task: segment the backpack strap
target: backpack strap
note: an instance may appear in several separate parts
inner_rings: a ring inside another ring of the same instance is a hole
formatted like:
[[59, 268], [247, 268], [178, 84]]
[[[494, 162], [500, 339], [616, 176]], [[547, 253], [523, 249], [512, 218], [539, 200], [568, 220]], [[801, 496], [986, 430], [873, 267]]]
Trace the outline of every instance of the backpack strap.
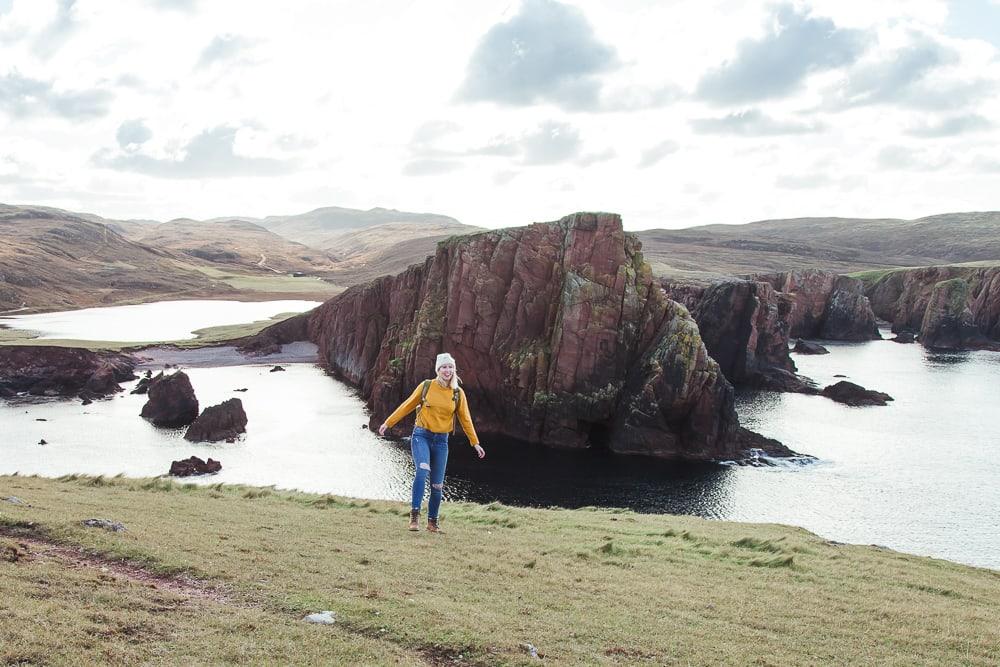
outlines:
[[426, 399], [432, 380], [423, 380], [420, 401], [416, 409], [416, 413], [419, 413], [420, 409], [425, 405]]
[[457, 429], [457, 418], [459, 407], [461, 391], [457, 387], [453, 389], [453, 399], [454, 403], [453, 420], [453, 425], [451, 433], [454, 434]]

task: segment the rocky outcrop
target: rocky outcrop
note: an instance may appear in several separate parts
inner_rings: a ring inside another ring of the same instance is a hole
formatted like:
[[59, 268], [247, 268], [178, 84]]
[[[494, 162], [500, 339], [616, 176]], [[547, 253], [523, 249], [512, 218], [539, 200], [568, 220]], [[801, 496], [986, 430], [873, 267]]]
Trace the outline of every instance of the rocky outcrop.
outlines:
[[241, 400], [237, 398], [231, 398], [220, 404], [206, 408], [190, 426], [184, 436], [185, 440], [212, 442], [234, 439], [246, 431], [246, 427], [248, 420]]
[[780, 292], [791, 298], [794, 303], [790, 317], [790, 337], [855, 341], [880, 339], [875, 314], [864, 292], [864, 284], [859, 280], [825, 271], [813, 270], [801, 270], [772, 274], [760, 274], [752, 276], [753, 280], [766, 282]]
[[49, 346], [1, 346], [0, 351], [0, 395], [11, 396], [23, 391], [35, 396], [81, 397], [87, 399], [99, 398], [122, 390], [118, 383], [135, 379], [133, 372], [136, 361], [127, 355], [93, 351], [80, 348], [69, 348]]
[[190, 425], [198, 416], [198, 402], [189, 378], [182, 370], [168, 375], [160, 374], [148, 384], [148, 400], [141, 410], [141, 416], [157, 426], [172, 428]]
[[733, 389], [705, 348], [697, 326], [687, 309], [666, 297], [643, 260], [638, 240], [622, 231], [620, 217], [610, 214], [575, 214], [557, 222], [487, 232], [441, 242], [435, 255], [399, 274], [354, 287], [326, 302], [309, 315], [308, 332], [329, 372], [357, 386], [372, 410], [371, 425], [376, 426], [432, 371], [436, 353], [446, 350], [455, 355], [479, 432], [500, 434], [529, 442], [568, 448], [596, 446], [617, 452], [686, 459], [738, 459], [741, 449]]
[[[961, 311], [968, 309], [968, 316], [961, 315], [957, 302], [950, 305], [947, 328], [959, 328], [966, 332], [957, 337], [968, 347], [997, 347], [983, 342], [982, 338], [995, 342], [1000, 341], [1000, 267], [968, 267], [941, 266], [891, 271], [870, 282], [866, 290], [874, 310], [879, 317], [891, 322], [893, 332], [919, 332], [922, 344], [927, 337], [934, 343], [929, 347], [939, 347], [944, 338], [955, 340], [955, 333], [943, 336], [937, 331], [929, 331], [929, 337], [924, 335], [925, 319], [937, 285], [954, 280], [960, 280], [966, 284], [965, 303]], [[958, 286], [953, 284], [946, 289], [950, 297], [946, 300], [942, 292], [927, 325], [937, 330], [943, 313], [942, 308], [952, 298], [959, 298]], [[970, 324], [978, 333], [969, 329]], [[950, 347], [946, 349], [964, 349]]]
[[887, 405], [887, 401], [893, 401], [892, 397], [885, 393], [867, 389], [854, 383], [842, 380], [823, 389], [821, 394], [830, 398], [835, 401], [852, 406], [871, 406], [875, 405], [882, 406]]
[[919, 338], [921, 344], [930, 349], [949, 350], [975, 349], [989, 346], [989, 342], [974, 322], [972, 313], [968, 305], [969, 287], [965, 281], [959, 278], [938, 282], [934, 287], [921, 324]]
[[[143, 376], [136, 384], [130, 393], [134, 395], [144, 395], [148, 393], [149, 384], [153, 381], [153, 377], [151, 371], [147, 370]], [[162, 372], [158, 374], [157, 378], [162, 377], [163, 373]]]
[[795, 374], [796, 367], [789, 355], [789, 316], [793, 303], [789, 297], [779, 294], [767, 283], [742, 280], [720, 282], [703, 289], [696, 300], [689, 295], [694, 307], [692, 311], [709, 354], [719, 365], [728, 380], [736, 385], [776, 390], [812, 393], [816, 391], [806, 379]]
[[210, 458], [205, 461], [196, 456], [192, 456], [187, 459], [172, 462], [168, 475], [182, 477], [215, 473], [220, 471], [222, 467], [220, 462]]
[[796, 341], [793, 351], [798, 354], [813, 355], [820, 355], [827, 354], [830, 352], [827, 348], [820, 344], [800, 339]]
[[265, 356], [281, 352], [282, 345], [289, 343], [308, 339], [308, 313], [304, 313], [286, 319], [269, 327], [257, 335], [234, 341], [239, 351], [249, 356]]

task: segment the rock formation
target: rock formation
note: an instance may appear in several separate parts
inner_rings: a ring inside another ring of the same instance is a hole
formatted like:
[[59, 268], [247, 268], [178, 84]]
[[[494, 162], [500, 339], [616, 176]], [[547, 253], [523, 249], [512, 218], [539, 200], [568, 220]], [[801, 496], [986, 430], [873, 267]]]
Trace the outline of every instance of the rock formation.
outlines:
[[581, 213], [550, 223], [481, 233], [441, 242], [434, 256], [396, 276], [387, 276], [337, 295], [308, 316], [308, 336], [318, 346], [321, 362], [331, 373], [358, 387], [372, 409], [371, 426], [377, 426], [421, 381], [432, 374], [435, 355], [445, 349], [455, 356], [479, 431], [562, 448], [605, 447], [615, 452], [690, 459], [732, 459], [741, 456], [740, 429], [735, 411], [733, 389], [707, 351], [687, 309], [666, 297], [643, 260], [637, 238], [624, 233], [618, 215]]
[[235, 438], [246, 431], [247, 417], [240, 399], [236, 398], [231, 398], [220, 404], [206, 408], [190, 426], [185, 434], [184, 439], [191, 441], [202, 441], [213, 442]]
[[81, 397], [91, 399], [102, 397], [122, 390], [118, 383], [134, 379], [133, 370], [136, 361], [127, 355], [93, 351], [80, 348], [68, 348], [49, 346], [1, 346], [0, 351], [0, 395], [12, 396], [19, 392], [26, 392], [35, 396]]
[[308, 340], [308, 313], [303, 313], [286, 319], [269, 327], [257, 335], [235, 341], [238, 348], [242, 353], [251, 356], [264, 356], [279, 353], [283, 344], [304, 340]]
[[867, 389], [849, 381], [842, 380], [823, 389], [821, 394], [830, 398], [835, 401], [853, 406], [887, 405], [887, 401], [893, 401], [892, 397], [885, 393]]
[[793, 303], [789, 297], [778, 294], [768, 283], [743, 280], [720, 282], [703, 289], [697, 300], [690, 298], [694, 304], [693, 315], [709, 354], [720, 366], [727, 379], [735, 385], [789, 391], [812, 393], [816, 391], [805, 379], [795, 374], [795, 365], [789, 355], [789, 316]]
[[859, 280], [825, 271], [813, 270], [800, 270], [788, 272], [755, 275], [751, 279], [765, 282], [792, 299], [794, 304], [790, 317], [790, 337], [856, 341], [880, 339], [875, 314], [864, 292], [864, 284]]
[[921, 323], [919, 339], [920, 343], [929, 349], [960, 350], [987, 347], [990, 343], [975, 324], [968, 303], [969, 285], [959, 277], [937, 283], [933, 289]]
[[192, 456], [187, 459], [172, 462], [168, 475], [181, 477], [215, 473], [220, 471], [222, 467], [220, 462], [209, 457], [206, 462], [195, 456]]
[[186, 426], [194, 422], [198, 415], [198, 402], [188, 376], [182, 370], [168, 375], [158, 376], [151, 381], [148, 387], [148, 400], [141, 410], [141, 416], [157, 426], [172, 428]]
[[796, 341], [793, 351], [798, 354], [817, 355], [827, 354], [830, 352], [827, 348], [820, 344], [800, 339]]
[[[964, 322], [953, 321], [953, 325], [966, 332], [959, 337], [967, 347], [997, 347], [984, 342], [982, 338], [995, 342], [1000, 341], [1000, 267], [975, 267], [938, 266], [887, 272], [869, 285], [866, 290], [876, 314], [881, 318], [890, 321], [894, 332], [921, 332], [921, 343], [925, 342], [923, 332], [926, 317], [937, 284], [958, 279], [966, 284], [965, 305], [970, 313], [962, 317], [957, 304], [952, 304], [950, 320], [965, 317]], [[936, 312], [926, 323], [933, 328], [938, 328], [944, 299], [935, 305]], [[932, 330], [928, 339], [934, 342], [930, 347], [939, 347], [942, 339]], [[958, 298], [958, 286], [953, 284], [947, 289], [952, 298]], [[970, 324], [978, 330], [979, 335], [968, 328]]]

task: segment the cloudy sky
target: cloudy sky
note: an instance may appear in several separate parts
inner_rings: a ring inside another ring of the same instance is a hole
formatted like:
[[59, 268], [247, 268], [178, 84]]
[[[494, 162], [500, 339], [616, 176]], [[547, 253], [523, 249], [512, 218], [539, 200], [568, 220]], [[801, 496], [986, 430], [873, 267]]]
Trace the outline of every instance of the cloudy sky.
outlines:
[[549, 220], [577, 210], [619, 211], [631, 230], [800, 216], [916, 217], [940, 212], [1000, 209], [1000, 0], [816, 0], [784, 3], [717, 0], [413, 0], [251, 2], [212, 0], [0, 0], [0, 202], [57, 206], [118, 218], [175, 218], [299, 213], [319, 206], [386, 207], [451, 215], [466, 223], [494, 227]]

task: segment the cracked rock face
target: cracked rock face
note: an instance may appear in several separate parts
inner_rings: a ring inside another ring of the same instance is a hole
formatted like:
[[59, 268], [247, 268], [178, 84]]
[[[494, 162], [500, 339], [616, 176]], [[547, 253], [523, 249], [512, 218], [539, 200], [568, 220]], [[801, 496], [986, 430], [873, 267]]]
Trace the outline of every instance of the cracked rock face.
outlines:
[[[950, 266], [939, 266], [888, 272], [868, 287], [867, 293], [878, 316], [891, 322], [893, 332], [921, 333], [921, 343], [942, 349], [960, 349], [986, 347], [997, 348], [996, 342], [1000, 340], [1000, 267], [973, 268]], [[966, 288], [963, 294], [958, 294], [964, 290], [954, 280], [964, 281]], [[938, 289], [940, 283], [948, 283], [947, 287]], [[959, 305], [955, 299], [963, 299], [964, 303]]]
[[976, 325], [969, 304], [969, 286], [964, 280], [957, 278], [938, 282], [933, 289], [921, 323], [919, 340], [922, 345], [930, 349], [949, 350], [975, 349], [989, 346], [989, 342]]
[[357, 386], [373, 411], [372, 426], [378, 425], [423, 378], [432, 377], [435, 355], [446, 350], [455, 356], [478, 429], [485, 434], [501, 434], [529, 442], [569, 448], [599, 446], [618, 452], [691, 459], [733, 458], [739, 451], [733, 389], [705, 348], [697, 327], [687, 309], [666, 297], [643, 260], [638, 239], [624, 232], [618, 215], [581, 213], [550, 223], [486, 232], [441, 242], [434, 256], [398, 275], [384, 277], [342, 293], [311, 312], [307, 335], [319, 346], [320, 359], [331, 373]]
[[767, 282], [775, 289], [791, 298], [793, 305], [790, 315], [790, 336], [800, 338], [815, 338], [831, 340], [876, 340], [881, 338], [878, 331], [876, 318], [868, 299], [865, 295], [863, 283], [856, 279], [826, 271], [812, 270], [800, 270], [771, 274], [754, 275], [753, 280]]

